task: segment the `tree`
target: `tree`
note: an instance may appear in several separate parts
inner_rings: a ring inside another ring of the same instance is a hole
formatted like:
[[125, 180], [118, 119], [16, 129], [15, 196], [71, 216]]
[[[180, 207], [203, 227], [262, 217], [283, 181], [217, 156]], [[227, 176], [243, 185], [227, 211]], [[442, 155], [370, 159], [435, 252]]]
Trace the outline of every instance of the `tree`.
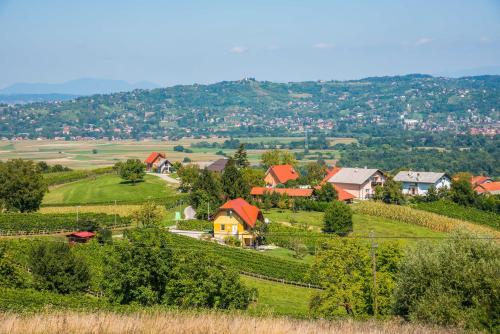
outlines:
[[179, 166], [177, 170], [177, 174], [180, 178], [181, 182], [179, 189], [182, 191], [187, 192], [191, 191], [194, 184], [198, 178], [200, 174], [200, 170], [198, 166], [199, 165], [193, 164], [183, 166]]
[[315, 189], [314, 192], [315, 195], [319, 201], [328, 202], [330, 202], [338, 199], [338, 194], [336, 190], [333, 185], [329, 182], [325, 182], [319, 189]]
[[316, 162], [309, 162], [305, 167], [305, 179], [306, 183], [312, 186], [316, 186], [317, 185], [322, 181], [326, 174], [326, 169], [324, 164], [320, 164]]
[[375, 256], [376, 262], [376, 290], [373, 289], [373, 278], [371, 250], [369, 243], [363, 240], [341, 238], [337, 237], [324, 244], [318, 253], [310, 272], [309, 276], [317, 278], [325, 290], [315, 295], [310, 302], [310, 308], [313, 315], [328, 318], [333, 318], [339, 316], [362, 317], [375, 314], [374, 303], [375, 297], [377, 302], [377, 314], [388, 315], [392, 313], [392, 298], [395, 279], [399, 262], [402, 256], [402, 247], [397, 243], [383, 243], [376, 250]]
[[113, 243], [115, 257], [105, 257], [105, 277], [111, 278], [103, 282], [108, 299], [113, 302], [120, 304], [128, 304], [135, 302], [144, 305], [152, 305], [162, 303], [165, 297], [166, 290], [173, 264], [173, 257], [166, 234], [158, 229], [143, 229], [139, 230], [130, 230], [125, 233], [125, 240]]
[[177, 145], [173, 147], [173, 150], [176, 152], [183, 152], [185, 150], [183, 146], [181, 145]]
[[399, 205], [404, 203], [404, 197], [402, 193], [402, 187], [401, 183], [396, 181], [391, 177], [387, 177], [387, 178], [383, 186], [377, 186], [375, 189], [374, 199], [381, 201], [388, 204], [397, 204]]
[[0, 287], [5, 288], [22, 288], [26, 287], [27, 280], [23, 273], [15, 263], [8, 255], [4, 247], [0, 246]]
[[468, 206], [473, 206], [476, 202], [477, 195], [473, 189], [469, 179], [465, 177], [459, 177], [458, 179], [454, 179], [452, 182], [449, 194], [450, 199], [454, 202], [461, 205]]
[[340, 235], [344, 235], [352, 231], [353, 226], [352, 219], [352, 210], [348, 205], [343, 202], [337, 201], [332, 201], [328, 206], [325, 211], [323, 232], [328, 233], [335, 233]]
[[221, 180], [222, 189], [225, 196], [225, 200], [233, 199], [241, 197], [242, 198], [247, 198], [250, 192], [250, 188], [248, 184], [243, 177], [240, 171], [236, 166], [236, 162], [230, 157], [224, 169]]
[[132, 211], [131, 220], [138, 225], [148, 228], [153, 227], [158, 227], [164, 215], [159, 206], [158, 206], [153, 202], [146, 202], [138, 209], [133, 212]]
[[133, 186], [137, 181], [142, 181], [145, 175], [144, 164], [138, 159], [129, 159], [125, 162], [119, 162], [115, 164], [115, 168], [117, 169], [118, 173], [122, 179], [132, 182]]
[[247, 167], [240, 170], [243, 178], [245, 182], [246, 183], [251, 187], [264, 187], [265, 185], [264, 176], [265, 178], [265, 172], [261, 169]]
[[38, 166], [32, 161], [19, 159], [0, 162], [0, 212], [2, 208], [10, 211], [29, 212], [38, 210], [45, 194], [48, 189]]
[[211, 172], [206, 169], [203, 169], [193, 185], [191, 193], [189, 198], [191, 206], [195, 207], [197, 213], [197, 217], [201, 219], [211, 216], [218, 208], [222, 203], [222, 188], [219, 180]]
[[72, 253], [69, 247], [66, 243], [54, 242], [40, 242], [33, 246], [29, 258], [29, 264], [34, 280], [34, 286], [40, 290], [45, 290], [52, 291], [63, 294], [67, 294], [75, 292], [83, 292], [90, 286], [90, 270], [86, 262], [80, 257]]
[[245, 149], [245, 144], [241, 143], [238, 148], [234, 155], [234, 158], [236, 165], [237, 168], [245, 168], [249, 166], [250, 164], [247, 157], [247, 153]]
[[447, 326], [465, 327], [479, 331], [498, 332], [500, 321], [499, 303], [500, 299], [500, 248], [496, 242], [478, 239], [473, 235], [455, 232], [450, 239], [438, 243], [432, 242], [418, 243], [415, 249], [407, 255], [400, 267], [395, 294], [396, 303], [395, 308], [396, 314], [412, 320]]
[[292, 152], [279, 150], [277, 148], [273, 150], [269, 150], [263, 153], [261, 157], [261, 161], [263, 166], [267, 168], [274, 165], [289, 164], [295, 166], [297, 163], [295, 156]]

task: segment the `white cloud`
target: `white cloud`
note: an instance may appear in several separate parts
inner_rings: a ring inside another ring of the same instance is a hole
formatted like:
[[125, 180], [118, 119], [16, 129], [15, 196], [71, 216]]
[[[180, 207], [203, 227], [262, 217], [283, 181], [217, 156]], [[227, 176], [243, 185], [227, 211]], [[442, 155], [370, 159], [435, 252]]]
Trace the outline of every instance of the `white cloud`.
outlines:
[[243, 46], [233, 46], [230, 50], [231, 53], [241, 54], [247, 52], [248, 50], [248, 48]]
[[334, 47], [334, 44], [327, 43], [323, 42], [320, 42], [313, 45], [314, 48], [323, 49], [329, 49]]
[[422, 37], [418, 39], [415, 43], [416, 46], [419, 46], [428, 44], [432, 42], [432, 39], [427, 37]]

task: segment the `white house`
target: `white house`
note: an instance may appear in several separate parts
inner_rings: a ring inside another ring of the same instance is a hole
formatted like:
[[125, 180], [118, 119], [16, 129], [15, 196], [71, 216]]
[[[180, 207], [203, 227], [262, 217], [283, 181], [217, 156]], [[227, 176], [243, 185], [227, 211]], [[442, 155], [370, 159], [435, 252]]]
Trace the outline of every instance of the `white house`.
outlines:
[[394, 178], [394, 180], [402, 183], [402, 190], [403, 194], [412, 195], [423, 195], [427, 194], [429, 188], [433, 185], [436, 189], [445, 188], [449, 188], [451, 184], [451, 180], [449, 176], [444, 173], [430, 172], [404, 171], [400, 171]]

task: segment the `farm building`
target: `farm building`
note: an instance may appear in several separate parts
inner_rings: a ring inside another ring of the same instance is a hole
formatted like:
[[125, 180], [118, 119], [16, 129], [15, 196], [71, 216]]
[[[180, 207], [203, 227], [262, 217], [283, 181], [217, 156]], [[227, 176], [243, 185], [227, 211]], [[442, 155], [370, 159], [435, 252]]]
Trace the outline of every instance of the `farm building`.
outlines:
[[375, 187], [378, 185], [383, 185], [385, 181], [385, 177], [382, 171], [377, 169], [359, 168], [345, 168], [335, 167], [329, 171], [321, 183], [327, 182], [332, 183], [339, 193], [340, 197], [340, 189], [352, 195], [354, 198], [363, 200], [372, 198], [375, 192]]
[[207, 170], [213, 172], [218, 173], [222, 173], [229, 159], [225, 158], [222, 158], [215, 161], [206, 167]]
[[485, 194], [496, 195], [500, 194], [500, 181], [496, 181], [498, 182], [488, 182], [480, 184], [479, 184], [473, 189], [479, 194]]
[[166, 157], [165, 153], [156, 152], [152, 152], [146, 159], [144, 162], [146, 165], [146, 169], [148, 172], [157, 173], [170, 173], [173, 166], [171, 162], [166, 159]]
[[394, 178], [395, 181], [402, 183], [402, 190], [403, 194], [410, 195], [423, 195], [427, 194], [429, 188], [433, 186], [437, 189], [444, 188], [449, 188], [451, 184], [451, 180], [449, 176], [444, 173], [436, 172], [427, 172], [405, 171], [399, 171]]
[[285, 184], [287, 181], [299, 179], [299, 175], [292, 165], [276, 165], [269, 167], [265, 174], [264, 180], [267, 187], [275, 187], [280, 184]]
[[96, 236], [96, 234], [92, 232], [84, 231], [80, 232], [77, 232], [69, 234], [65, 237], [67, 237], [69, 242], [72, 243], [85, 243], [89, 241]]
[[214, 236], [217, 240], [222, 241], [227, 237], [232, 236], [241, 241], [242, 245], [246, 246], [250, 246], [254, 245], [255, 237], [252, 230], [256, 225], [257, 221], [264, 221], [263, 215], [259, 208], [250, 204], [241, 198], [238, 198], [227, 202], [219, 208], [214, 217], [213, 223], [214, 227]]

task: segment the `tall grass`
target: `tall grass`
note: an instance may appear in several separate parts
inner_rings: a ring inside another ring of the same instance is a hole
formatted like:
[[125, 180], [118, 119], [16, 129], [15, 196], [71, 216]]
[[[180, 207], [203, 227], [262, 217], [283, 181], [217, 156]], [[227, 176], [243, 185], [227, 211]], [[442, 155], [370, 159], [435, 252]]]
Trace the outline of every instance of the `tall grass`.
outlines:
[[256, 318], [239, 314], [208, 312], [204, 313], [196, 312], [162, 312], [158, 313], [140, 313], [126, 314], [104, 313], [61, 313], [49, 314], [45, 313], [26, 316], [11, 314], [0, 314], [0, 333], [20, 334], [29, 333], [35, 334], [50, 333], [78, 334], [83, 333], [152, 333], [199, 334], [226, 334], [230, 333], [247, 334], [263, 333], [268, 334], [307, 334], [340, 333], [345, 334], [364, 333], [377, 334], [388, 333], [415, 334], [419, 333], [434, 334], [442, 333], [446, 334], [459, 333], [459, 330], [424, 326], [423, 325], [403, 323], [395, 321], [368, 321], [364, 322], [347, 320], [331, 322], [323, 320], [297, 320], [286, 318]]
[[358, 213], [400, 221], [405, 223], [418, 225], [426, 227], [436, 231], [445, 232], [450, 232], [454, 230], [462, 228], [474, 233], [500, 238], [500, 232], [488, 227], [479, 225], [429, 212], [415, 209], [407, 206], [393, 205], [386, 204], [379, 202], [365, 201], [352, 207], [356, 213]]

